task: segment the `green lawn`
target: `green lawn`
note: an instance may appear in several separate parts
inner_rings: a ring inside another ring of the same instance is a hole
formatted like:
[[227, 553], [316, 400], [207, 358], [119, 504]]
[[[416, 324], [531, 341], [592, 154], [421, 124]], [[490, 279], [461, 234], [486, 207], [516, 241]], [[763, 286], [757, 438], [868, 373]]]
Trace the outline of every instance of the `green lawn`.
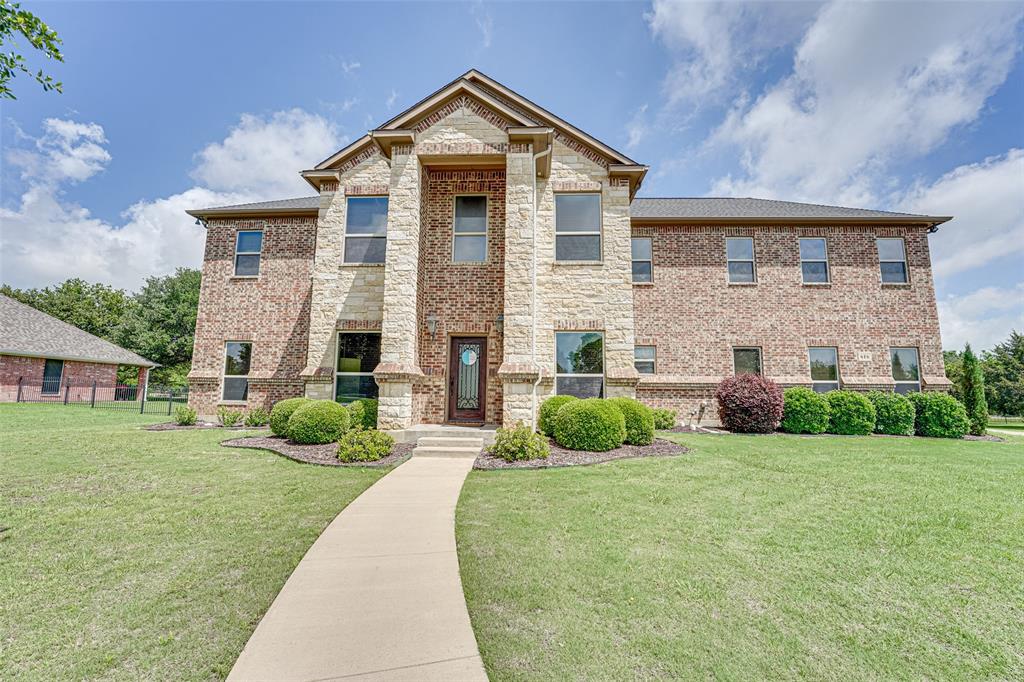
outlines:
[[168, 417], [74, 407], [0, 404], [0, 528], [0, 613], [0, 679], [157, 679], [176, 680], [217, 679], [225, 676], [257, 623], [306, 549], [337, 512], [384, 473], [369, 469], [332, 469], [296, 463], [267, 452], [222, 448], [217, 443], [228, 436], [222, 431], [145, 432], [138, 428]]
[[1005, 443], [888, 438], [672, 435], [693, 452], [680, 458], [622, 461], [588, 467], [539, 471], [472, 472], [464, 488], [457, 513], [457, 536], [463, 579], [475, 632], [491, 679], [943, 679], [1024, 679], [1024, 439], [1009, 436]]

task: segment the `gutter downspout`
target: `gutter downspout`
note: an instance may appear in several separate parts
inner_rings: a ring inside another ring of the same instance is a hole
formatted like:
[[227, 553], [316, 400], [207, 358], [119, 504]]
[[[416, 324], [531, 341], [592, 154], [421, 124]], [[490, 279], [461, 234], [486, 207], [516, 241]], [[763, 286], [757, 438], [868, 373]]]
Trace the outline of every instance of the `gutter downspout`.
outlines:
[[553, 151], [550, 143], [545, 151], [532, 155], [531, 171], [533, 188], [533, 197], [531, 217], [533, 261], [531, 272], [532, 276], [531, 303], [532, 330], [531, 337], [531, 360], [538, 369], [538, 375], [532, 385], [531, 398], [531, 408], [532, 428], [537, 429], [537, 389], [541, 380], [540, 366], [536, 359], [537, 315], [537, 215], [538, 192], [536, 162]]

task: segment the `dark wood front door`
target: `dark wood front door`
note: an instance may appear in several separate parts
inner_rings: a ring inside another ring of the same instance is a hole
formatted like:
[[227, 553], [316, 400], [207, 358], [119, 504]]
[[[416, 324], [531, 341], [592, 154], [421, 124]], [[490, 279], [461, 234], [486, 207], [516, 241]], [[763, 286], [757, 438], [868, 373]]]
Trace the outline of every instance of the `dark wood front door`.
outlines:
[[487, 364], [486, 359], [486, 337], [452, 337], [451, 342], [449, 372], [448, 408], [448, 420], [455, 421], [485, 422]]

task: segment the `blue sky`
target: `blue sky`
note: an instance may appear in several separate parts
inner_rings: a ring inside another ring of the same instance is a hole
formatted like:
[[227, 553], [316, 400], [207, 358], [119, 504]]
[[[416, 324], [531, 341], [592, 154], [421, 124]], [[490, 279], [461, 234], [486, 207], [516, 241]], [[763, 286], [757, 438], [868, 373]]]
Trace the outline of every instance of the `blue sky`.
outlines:
[[66, 64], [45, 66], [66, 84], [64, 94], [45, 93], [23, 76], [14, 83], [19, 100], [2, 104], [1, 278], [17, 286], [44, 286], [74, 275], [135, 290], [146, 276], [201, 262], [203, 233], [182, 212], [190, 207], [309, 194], [297, 173], [474, 66], [652, 168], [641, 196], [758, 196], [958, 216], [931, 240], [945, 347], [989, 345], [1024, 327], [1024, 71], [1021, 3], [558, 3], [88, 3], [24, 2], [62, 35]]

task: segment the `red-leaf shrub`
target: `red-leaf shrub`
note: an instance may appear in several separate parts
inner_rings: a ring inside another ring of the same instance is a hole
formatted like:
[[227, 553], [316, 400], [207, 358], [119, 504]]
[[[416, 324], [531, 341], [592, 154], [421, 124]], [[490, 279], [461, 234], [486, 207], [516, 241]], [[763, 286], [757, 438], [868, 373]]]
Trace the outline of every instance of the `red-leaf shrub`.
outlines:
[[723, 426], [730, 431], [744, 433], [770, 433], [778, 429], [783, 413], [783, 393], [778, 384], [755, 374], [742, 374], [723, 380], [716, 389], [715, 396], [718, 402], [718, 415]]

